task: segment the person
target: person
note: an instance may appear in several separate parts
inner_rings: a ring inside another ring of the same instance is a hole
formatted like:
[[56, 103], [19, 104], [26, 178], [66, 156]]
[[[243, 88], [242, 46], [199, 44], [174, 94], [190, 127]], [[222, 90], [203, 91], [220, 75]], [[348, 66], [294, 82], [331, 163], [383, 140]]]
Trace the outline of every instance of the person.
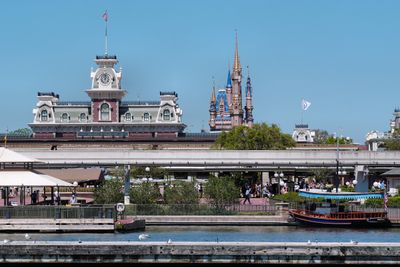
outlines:
[[247, 200], [249, 203], [250, 205], [251, 203], [250, 199], [251, 193], [251, 187], [247, 185], [246, 188], [245, 195], [245, 199], [243, 203], [244, 204], [245, 204]]
[[33, 204], [36, 204], [37, 200], [37, 195], [36, 191], [33, 191], [31, 194], [31, 199]]
[[60, 195], [58, 191], [55, 191], [54, 194], [55, 205], [60, 205]]
[[74, 193], [72, 193], [70, 200], [70, 204], [76, 204], [77, 203], [76, 194]]

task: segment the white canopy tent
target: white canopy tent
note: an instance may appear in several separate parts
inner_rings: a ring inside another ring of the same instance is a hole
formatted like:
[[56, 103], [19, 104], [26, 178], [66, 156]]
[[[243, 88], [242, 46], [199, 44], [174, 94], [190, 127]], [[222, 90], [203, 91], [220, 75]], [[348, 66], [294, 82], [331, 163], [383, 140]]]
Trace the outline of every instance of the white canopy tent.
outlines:
[[18, 153], [6, 148], [2, 147], [0, 147], [0, 163], [36, 163], [43, 162], [36, 159], [31, 158]]
[[72, 184], [51, 176], [36, 173], [28, 171], [0, 171], [0, 187], [8, 187], [6, 186], [13, 187], [26, 186], [26, 187], [30, 186], [35, 187], [35, 186], [40, 187], [44, 186], [51, 187], [73, 187], [74, 185]]

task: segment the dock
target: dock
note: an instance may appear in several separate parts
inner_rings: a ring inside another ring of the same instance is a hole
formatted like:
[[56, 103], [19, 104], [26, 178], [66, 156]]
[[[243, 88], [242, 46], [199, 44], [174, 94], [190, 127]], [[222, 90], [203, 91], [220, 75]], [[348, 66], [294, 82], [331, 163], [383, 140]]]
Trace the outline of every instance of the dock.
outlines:
[[75, 241], [4, 241], [0, 246], [0, 263], [40, 263], [55, 264], [72, 263], [77, 264], [81, 263], [88, 264], [92, 263], [113, 264], [201, 264], [207, 263], [212, 264], [218, 263], [231, 264], [306, 264], [310, 265], [323, 264], [369, 264], [400, 264], [400, 243], [362, 243], [350, 242], [344, 243], [312, 242], [225, 242], [176, 242], [168, 240], [164, 242], [149, 242], [127, 241], [109, 242]]

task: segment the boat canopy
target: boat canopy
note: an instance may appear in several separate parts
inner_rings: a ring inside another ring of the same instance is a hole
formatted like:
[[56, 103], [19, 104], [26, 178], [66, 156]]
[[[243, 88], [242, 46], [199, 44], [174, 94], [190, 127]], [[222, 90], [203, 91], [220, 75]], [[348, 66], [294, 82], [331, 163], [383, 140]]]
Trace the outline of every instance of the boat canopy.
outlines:
[[299, 192], [299, 196], [310, 198], [314, 198], [335, 199], [347, 199], [351, 200], [358, 199], [381, 198], [384, 198], [384, 193], [361, 192], [342, 192], [338, 193], [332, 192], [313, 192], [300, 190]]

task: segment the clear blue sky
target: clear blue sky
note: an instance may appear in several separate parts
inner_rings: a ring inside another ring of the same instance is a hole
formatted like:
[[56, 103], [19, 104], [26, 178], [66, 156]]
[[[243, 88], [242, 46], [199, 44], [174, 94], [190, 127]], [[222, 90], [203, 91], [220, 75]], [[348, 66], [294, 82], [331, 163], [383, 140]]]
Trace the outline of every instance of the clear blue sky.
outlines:
[[337, 1], [265, 0], [255, 1], [204, 1], [171, 0], [123, 1], [114, 0], [24, 1], [3, 1], [0, 22], [1, 78], [1, 132], [24, 127], [33, 119], [32, 113], [38, 91], [53, 91], [60, 94], [61, 100], [90, 100], [84, 91], [90, 87], [90, 68], [95, 66], [93, 60], [96, 54], [104, 54], [104, 22], [100, 16], [107, 9], [109, 13], [109, 54], [116, 54], [123, 69], [123, 87], [129, 92], [125, 100], [159, 100], [159, 91], [177, 91], [184, 114], [183, 121], [189, 126], [187, 131], [198, 132], [203, 127], [208, 129], [209, 103], [213, 75], [219, 88], [225, 86], [228, 64], [233, 62], [235, 29], [238, 29], [240, 58], [244, 70], [249, 65], [253, 81], [255, 122], [277, 123], [284, 132], [291, 133], [295, 124], [301, 121], [300, 99], [304, 98], [313, 103], [304, 114], [304, 121], [312, 128], [324, 129], [331, 133], [340, 130], [341, 134], [363, 144], [366, 132], [373, 130], [387, 131], [394, 108], [400, 105], [400, 1], [369, 0]]

